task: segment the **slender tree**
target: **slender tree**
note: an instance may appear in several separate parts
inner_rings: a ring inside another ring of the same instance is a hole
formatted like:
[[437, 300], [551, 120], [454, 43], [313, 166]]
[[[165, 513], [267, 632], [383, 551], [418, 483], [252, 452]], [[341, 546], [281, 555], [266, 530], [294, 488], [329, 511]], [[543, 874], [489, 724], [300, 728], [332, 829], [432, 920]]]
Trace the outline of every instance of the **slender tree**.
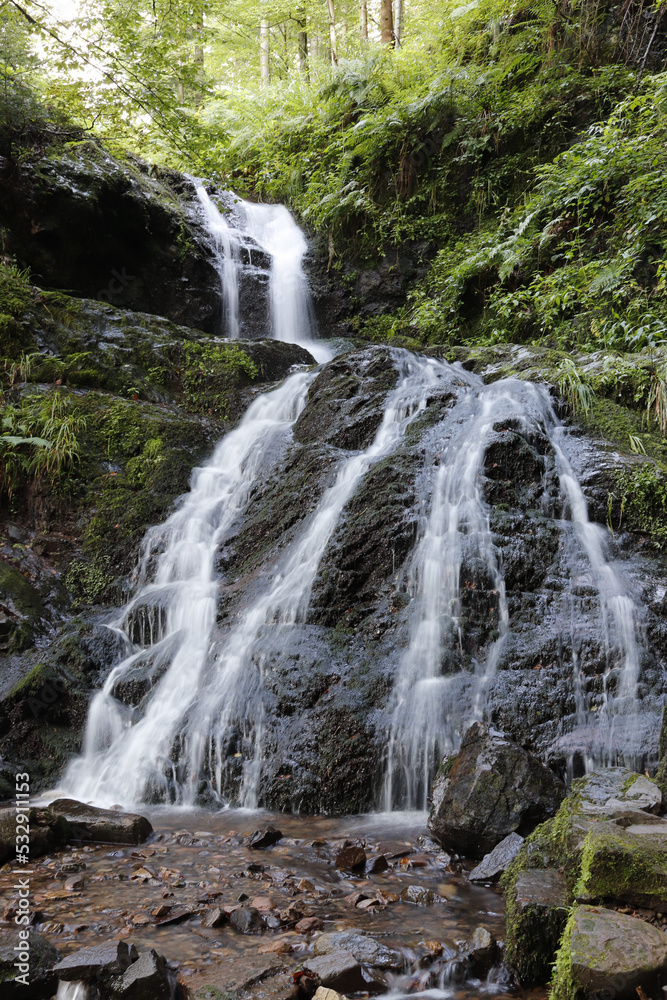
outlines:
[[402, 42], [404, 4], [404, 0], [394, 0], [394, 42], [395, 48], [399, 48]]
[[380, 15], [381, 41], [383, 45], [394, 45], [393, 11], [392, 6], [392, 0], [381, 0]]
[[308, 50], [307, 16], [305, 6], [303, 6], [299, 9], [298, 18], [298, 40], [299, 66], [301, 74], [307, 81], [309, 78]]
[[260, 23], [260, 78], [262, 86], [268, 86], [270, 83], [270, 30], [268, 17], [264, 15]]
[[367, 0], [360, 0], [359, 9], [359, 15], [360, 35], [363, 43], [364, 42], [368, 41], [368, 17]]
[[331, 61], [333, 65], [337, 65], [338, 61], [336, 27], [336, 21], [334, 0], [327, 0], [327, 5], [329, 20], [329, 27], [330, 45]]

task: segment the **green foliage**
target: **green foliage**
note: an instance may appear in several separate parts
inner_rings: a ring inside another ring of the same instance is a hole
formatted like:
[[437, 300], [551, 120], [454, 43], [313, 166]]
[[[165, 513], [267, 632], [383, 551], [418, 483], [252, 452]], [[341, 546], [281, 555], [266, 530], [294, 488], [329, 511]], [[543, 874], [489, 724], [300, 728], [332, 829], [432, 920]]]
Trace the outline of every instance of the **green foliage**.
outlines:
[[5, 262], [0, 259], [0, 354], [9, 355], [14, 355], [17, 349], [17, 341], [20, 341], [19, 322], [26, 310], [32, 302], [32, 293], [27, 271], [20, 270], [15, 264]]
[[556, 376], [560, 394], [568, 403], [573, 412], [580, 412], [587, 415], [592, 407], [593, 393], [590, 387], [582, 378], [581, 373], [572, 359], [566, 358], [561, 362], [556, 371]]
[[667, 476], [652, 463], [644, 462], [629, 469], [620, 470], [616, 474], [616, 491], [621, 500], [622, 511], [630, 528], [648, 533], [661, 548], [667, 546]]
[[65, 578], [65, 583], [73, 598], [73, 607], [98, 603], [106, 594], [108, 597], [108, 589], [113, 582], [112, 577], [100, 562], [89, 562], [81, 560], [75, 560], [69, 568]]
[[16, 402], [0, 403], [0, 419], [3, 433], [0, 437], [0, 491], [9, 497], [34, 481], [43, 479], [53, 484], [62, 483], [73, 470], [80, 458], [80, 435], [86, 424], [85, 418], [77, 411], [72, 398], [57, 391], [48, 396], [25, 395]]

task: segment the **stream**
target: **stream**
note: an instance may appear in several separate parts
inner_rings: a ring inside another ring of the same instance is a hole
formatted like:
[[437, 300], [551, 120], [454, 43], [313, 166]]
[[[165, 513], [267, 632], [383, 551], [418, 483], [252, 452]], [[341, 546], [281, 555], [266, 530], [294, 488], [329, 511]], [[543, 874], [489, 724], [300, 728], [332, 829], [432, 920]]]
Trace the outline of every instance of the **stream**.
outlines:
[[[112, 939], [125, 938], [166, 955], [194, 995], [202, 984], [218, 983], [245, 989], [253, 998], [277, 997], [277, 970], [288, 983], [316, 945], [320, 933], [356, 930], [400, 953], [402, 966], [373, 971], [383, 976], [383, 987], [393, 997], [422, 995], [463, 1000], [484, 995], [502, 997], [512, 992], [501, 968], [496, 963], [483, 978], [472, 974], [460, 951], [477, 926], [485, 927], [500, 941], [504, 936], [503, 898], [498, 890], [469, 883], [463, 866], [452, 863], [427, 835], [423, 813], [401, 813], [329, 818], [230, 809], [217, 812], [162, 808], [147, 811], [156, 833], [144, 847], [88, 845], [56, 857], [43, 857], [35, 864], [32, 885], [37, 930], [48, 936], [63, 953]], [[265, 922], [261, 930], [244, 934], [229, 926], [206, 928], [201, 919], [211, 906], [232, 906], [245, 900], [259, 909]], [[332, 857], [345, 841], [363, 844], [370, 860], [383, 855], [389, 864], [385, 871], [368, 875], [336, 870]], [[284, 836], [275, 846], [253, 851], [246, 844], [254, 830], [277, 826]], [[300, 914], [317, 917], [321, 922], [318, 933], [297, 933], [288, 910], [296, 904]], [[12, 875], [1, 875], [0, 890], [4, 913], [13, 905]], [[433, 902], [411, 902], [400, 898], [409, 889], [416, 898]], [[545, 991], [534, 990], [530, 995], [541, 1000]]]

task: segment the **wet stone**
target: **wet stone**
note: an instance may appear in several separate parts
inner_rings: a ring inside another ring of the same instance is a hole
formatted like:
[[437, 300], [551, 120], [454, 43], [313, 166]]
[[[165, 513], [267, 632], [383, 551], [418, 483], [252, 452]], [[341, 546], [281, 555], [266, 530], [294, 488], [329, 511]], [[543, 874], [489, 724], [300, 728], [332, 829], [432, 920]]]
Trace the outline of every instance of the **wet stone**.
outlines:
[[353, 870], [364, 867], [366, 860], [366, 854], [363, 848], [355, 846], [348, 846], [339, 851], [336, 855], [335, 860], [336, 869], [347, 870]]
[[315, 955], [329, 954], [337, 950], [342, 949], [350, 953], [361, 964], [383, 969], [401, 970], [406, 963], [401, 953], [370, 936], [353, 930], [320, 934], [315, 942], [314, 949]]
[[228, 922], [228, 916], [219, 908], [215, 907], [208, 910], [202, 920], [201, 925], [202, 927], [211, 928], [216, 928], [221, 926]]
[[261, 914], [255, 907], [245, 905], [239, 907], [232, 912], [230, 916], [230, 923], [233, 928], [239, 932], [245, 934], [255, 933], [261, 929], [263, 925]]
[[465, 948], [473, 971], [476, 976], [483, 977], [488, 973], [496, 960], [497, 952], [496, 942], [488, 929], [479, 925], [474, 931], [472, 937]]
[[130, 965], [120, 978], [110, 983], [110, 994], [114, 999], [123, 1000], [173, 1000], [173, 984], [164, 957], [158, 954], [155, 950], [151, 949], [140, 956], [135, 962]]
[[443, 903], [447, 901], [444, 898], [431, 890], [421, 886], [413, 885], [404, 888], [401, 892], [400, 897], [402, 901], [419, 905], [427, 905], [435, 903]]
[[15, 928], [10, 935], [3, 935], [0, 944], [0, 975], [1, 993], [3, 1000], [45, 1000], [55, 993], [57, 981], [53, 968], [59, 957], [59, 951], [41, 934], [31, 929], [29, 939], [28, 980], [30, 985], [26, 987], [15, 980], [17, 970], [15, 964], [17, 957], [15, 946], [19, 941]]
[[300, 934], [308, 934], [322, 929], [324, 925], [323, 922], [320, 918], [314, 916], [312, 917], [306, 917], [298, 921], [295, 926], [296, 932]]
[[575, 986], [592, 993], [608, 991], [621, 1000], [637, 997], [637, 987], [650, 992], [664, 983], [667, 976], [667, 934], [653, 926], [637, 918], [599, 907], [578, 906], [571, 917], [571, 940], [568, 957], [569, 973]]
[[262, 831], [256, 831], [250, 838], [248, 846], [254, 850], [265, 849], [272, 846], [282, 839], [282, 835], [281, 831], [273, 827], [269, 826]]
[[367, 874], [377, 874], [389, 869], [389, 864], [385, 856], [386, 855], [378, 855], [368, 859], [365, 870]]
[[348, 993], [361, 991], [365, 989], [367, 984], [362, 975], [361, 966], [351, 953], [345, 950], [339, 949], [327, 954], [307, 959], [303, 964], [304, 971], [312, 976], [323, 986]]
[[117, 941], [82, 949], [67, 956], [53, 968], [59, 980], [68, 981], [87, 981], [95, 979], [101, 972], [111, 975], [123, 973], [136, 958], [137, 953], [133, 945], [130, 949], [125, 941]]
[[496, 881], [516, 856], [524, 842], [524, 838], [513, 832], [503, 839], [490, 853], [485, 856], [477, 867], [470, 872], [469, 877], [470, 881]]
[[53, 814], [64, 819], [68, 823], [74, 840], [127, 844], [139, 844], [144, 842], [154, 830], [148, 820], [140, 815], [96, 808], [70, 799], [60, 799], [51, 803], [49, 808]]

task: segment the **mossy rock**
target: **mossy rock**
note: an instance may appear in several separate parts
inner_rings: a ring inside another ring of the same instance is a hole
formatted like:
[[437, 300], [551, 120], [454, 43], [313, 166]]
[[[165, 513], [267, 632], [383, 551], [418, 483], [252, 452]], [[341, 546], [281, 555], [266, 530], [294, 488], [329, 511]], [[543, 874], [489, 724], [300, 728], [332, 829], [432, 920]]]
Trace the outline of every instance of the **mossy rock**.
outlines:
[[506, 897], [506, 948], [504, 960], [507, 965], [517, 976], [523, 986], [545, 983], [549, 979], [550, 972], [568, 917], [571, 898], [565, 878], [559, 871], [553, 869], [539, 870], [524, 870], [514, 879]]
[[667, 825], [661, 822], [637, 828], [642, 833], [633, 833], [633, 826], [625, 830], [614, 823], [599, 823], [589, 831], [584, 842], [581, 860], [581, 873], [575, 889], [577, 898], [594, 901], [607, 900], [662, 912], [667, 910]]
[[582, 1000], [586, 997], [610, 996], [622, 1000], [635, 1000], [639, 987], [651, 994], [667, 981], [667, 936], [659, 929], [637, 918], [599, 907], [577, 906], [568, 921], [557, 957], [552, 982], [551, 1000]]

